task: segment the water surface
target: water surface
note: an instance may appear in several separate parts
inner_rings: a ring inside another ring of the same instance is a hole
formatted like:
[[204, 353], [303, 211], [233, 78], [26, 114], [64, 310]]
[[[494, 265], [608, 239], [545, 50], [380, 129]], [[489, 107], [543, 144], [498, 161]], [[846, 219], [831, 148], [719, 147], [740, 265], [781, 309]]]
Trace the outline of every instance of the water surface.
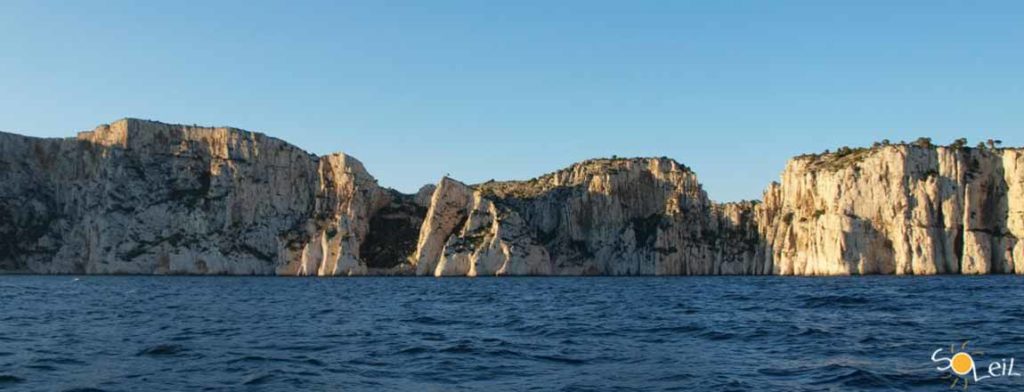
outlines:
[[[948, 390], [951, 381], [935, 370], [930, 358], [933, 350], [968, 340], [971, 351], [982, 351], [981, 362], [1016, 356], [1024, 361], [1024, 279], [1012, 276], [802, 278], [782, 277], [550, 278], [345, 278], [0, 276], [0, 389], [25, 390], [404, 390], [712, 390], [733, 391], [756, 390]], [[1024, 377], [983, 380], [970, 391], [1024, 391]]]

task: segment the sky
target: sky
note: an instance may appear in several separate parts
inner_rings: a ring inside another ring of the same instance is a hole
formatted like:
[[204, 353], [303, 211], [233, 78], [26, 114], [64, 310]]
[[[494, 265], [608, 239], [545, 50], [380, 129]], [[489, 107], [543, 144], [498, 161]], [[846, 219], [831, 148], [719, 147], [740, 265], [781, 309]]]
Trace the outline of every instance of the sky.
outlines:
[[926, 135], [943, 144], [964, 136], [973, 143], [993, 137], [1015, 146], [1024, 145], [1024, 2], [1016, 1], [564, 1], [187, 1], [4, 1], [0, 6], [0, 131], [61, 138], [128, 116], [174, 123], [233, 126], [281, 138], [317, 155], [341, 151], [360, 159], [380, 183], [408, 193], [447, 174], [468, 183], [534, 177], [588, 158], [615, 156], [669, 156], [694, 169], [712, 200], [759, 199], [766, 185], [777, 178], [791, 156], [845, 146], [864, 146], [881, 139], [910, 140]]

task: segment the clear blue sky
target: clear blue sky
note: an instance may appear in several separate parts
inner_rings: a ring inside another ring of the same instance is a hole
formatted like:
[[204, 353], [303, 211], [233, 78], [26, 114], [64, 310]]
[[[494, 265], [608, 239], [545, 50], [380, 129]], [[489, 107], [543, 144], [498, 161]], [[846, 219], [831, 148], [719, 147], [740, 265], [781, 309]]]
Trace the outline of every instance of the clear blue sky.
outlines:
[[447, 173], [466, 182], [534, 177], [586, 158], [605, 156], [670, 156], [694, 168], [713, 200], [757, 198], [793, 155], [884, 139], [909, 140], [925, 134], [945, 143], [963, 135], [973, 142], [993, 136], [1013, 145], [1024, 145], [1024, 2], [1016, 1], [829, 1], [521, 1], [321, 2], [187, 1], [3, 1], [0, 14], [0, 130], [40, 136], [64, 136], [127, 116], [171, 122], [234, 126], [280, 137], [319, 155], [340, 150], [361, 159], [382, 184], [408, 192]]

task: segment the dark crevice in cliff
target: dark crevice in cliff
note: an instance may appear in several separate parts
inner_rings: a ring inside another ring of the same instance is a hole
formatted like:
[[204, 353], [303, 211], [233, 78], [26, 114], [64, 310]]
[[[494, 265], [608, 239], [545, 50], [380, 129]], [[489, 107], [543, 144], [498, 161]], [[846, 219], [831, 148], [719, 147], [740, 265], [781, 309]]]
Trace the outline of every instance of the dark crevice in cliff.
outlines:
[[420, 229], [427, 212], [427, 208], [416, 204], [412, 195], [405, 195], [391, 190], [392, 201], [386, 206], [377, 211], [369, 220], [369, 228], [366, 238], [360, 246], [359, 258], [370, 268], [376, 268], [385, 269], [394, 267], [408, 262], [408, 257], [415, 252]]

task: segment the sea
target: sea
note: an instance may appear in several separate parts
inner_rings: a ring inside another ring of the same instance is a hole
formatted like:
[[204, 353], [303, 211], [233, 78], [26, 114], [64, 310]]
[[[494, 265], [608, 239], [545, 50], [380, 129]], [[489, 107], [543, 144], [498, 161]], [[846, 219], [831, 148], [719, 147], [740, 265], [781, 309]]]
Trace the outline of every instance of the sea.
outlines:
[[[1018, 276], [856, 277], [695, 277], [331, 278], [135, 276], [40, 276], [0, 275], [0, 390], [51, 391], [822, 391], [882, 390], [946, 391], [1012, 391], [1024, 388], [1024, 280]], [[968, 353], [974, 365], [964, 377], [947, 368], [956, 353]]]

